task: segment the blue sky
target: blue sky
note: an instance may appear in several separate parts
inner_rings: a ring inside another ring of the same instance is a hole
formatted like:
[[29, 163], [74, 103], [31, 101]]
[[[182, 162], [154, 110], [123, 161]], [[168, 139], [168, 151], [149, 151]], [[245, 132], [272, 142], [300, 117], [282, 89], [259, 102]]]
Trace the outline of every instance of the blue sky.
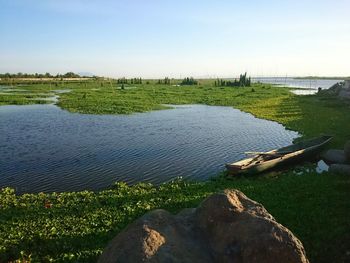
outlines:
[[162, 77], [182, 77], [191, 75], [197, 77], [231, 77], [245, 71], [255, 76], [332, 75], [350, 75], [350, 1], [344, 0], [333, 1], [329, 0], [260, 1], [226, 0], [219, 1], [197, 0], [137, 0], [122, 1], [100, 0], [0, 0], [0, 72], [49, 72], [53, 74], [70, 71], [79, 72], [91, 72], [97, 75], [117, 77], [123, 76]]

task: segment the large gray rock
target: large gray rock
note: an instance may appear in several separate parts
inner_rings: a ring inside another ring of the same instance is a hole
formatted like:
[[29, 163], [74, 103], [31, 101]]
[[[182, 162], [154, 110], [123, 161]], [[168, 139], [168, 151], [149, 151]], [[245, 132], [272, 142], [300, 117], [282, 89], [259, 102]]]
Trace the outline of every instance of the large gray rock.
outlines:
[[346, 158], [349, 163], [350, 161], [350, 141], [349, 141], [345, 144], [344, 149], [344, 153]]
[[342, 89], [338, 94], [338, 97], [342, 99], [350, 99], [350, 90], [346, 89]]
[[131, 224], [111, 241], [99, 259], [99, 262], [193, 262], [205, 262], [266, 263], [282, 262], [287, 263], [308, 263], [302, 244], [289, 230], [275, 221], [262, 205], [247, 198], [242, 192], [235, 190], [227, 190], [222, 193], [213, 195], [202, 202], [198, 209], [186, 209], [175, 216], [163, 210], [155, 210], [148, 213]]
[[328, 163], [332, 164], [335, 163], [342, 164], [347, 162], [344, 151], [342, 150], [331, 149], [321, 154], [322, 159]]
[[318, 94], [323, 94], [336, 95], [341, 99], [350, 99], [350, 80], [345, 80], [344, 82], [340, 82], [336, 83], [328, 89], [323, 90], [319, 90]]
[[337, 83], [336, 83], [328, 89], [324, 91], [321, 92], [326, 92], [330, 94], [337, 94], [335, 95], [339, 94], [339, 93], [343, 87], [343, 83], [339, 82]]
[[345, 80], [344, 83], [343, 88], [346, 89], [350, 89], [350, 80]]
[[350, 165], [344, 164], [333, 164], [331, 165], [330, 166], [329, 171], [333, 173], [338, 174], [349, 175], [350, 177]]

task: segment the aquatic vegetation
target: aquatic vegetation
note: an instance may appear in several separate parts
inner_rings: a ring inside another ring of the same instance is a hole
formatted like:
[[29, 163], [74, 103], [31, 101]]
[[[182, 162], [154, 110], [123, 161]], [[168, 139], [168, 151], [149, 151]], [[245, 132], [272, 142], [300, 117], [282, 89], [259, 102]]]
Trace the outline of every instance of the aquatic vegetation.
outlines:
[[[125, 81], [121, 81], [125, 89], [121, 89], [117, 81], [97, 81], [91, 81], [71, 82], [59, 81], [52, 83], [44, 83], [33, 84], [21, 87], [27, 92], [16, 94], [26, 101], [21, 104], [31, 104], [36, 103], [26, 99], [25, 94], [33, 94], [39, 92], [43, 94], [55, 93], [56, 89], [70, 89], [71, 93], [59, 94], [58, 106], [69, 111], [74, 112], [94, 114], [127, 114], [167, 108], [163, 104], [202, 104], [226, 106], [237, 106], [241, 104], [253, 103], [257, 100], [284, 95], [288, 96], [290, 92], [286, 89], [282, 88], [271, 87], [271, 89], [263, 89], [261, 85], [257, 84], [254, 87], [256, 91], [253, 95], [250, 88], [214, 87], [214, 82], [211, 80], [200, 80], [201, 85], [183, 86], [178, 85], [181, 81], [172, 81], [175, 86], [167, 84], [156, 84], [155, 80], [148, 84], [133, 84], [136, 88], [131, 89]], [[4, 105], [7, 104], [13, 104], [0, 93], [0, 103]], [[168, 78], [165, 83], [170, 83]]]
[[189, 182], [178, 180], [156, 187], [145, 183], [129, 186], [123, 183], [117, 183], [110, 189], [98, 192], [89, 191], [45, 194], [27, 194], [16, 196], [13, 189], [5, 188], [0, 193], [0, 262], [17, 259], [37, 261], [76, 262], [94, 262], [110, 239], [132, 221], [151, 209], [160, 208], [166, 209], [174, 213], [186, 207], [196, 207], [207, 195], [226, 188], [234, 188], [242, 190], [245, 194], [263, 204], [274, 215], [277, 220], [292, 230], [303, 242], [309, 257], [316, 262], [328, 262], [340, 257], [346, 248], [341, 239], [342, 235], [349, 231], [348, 218], [350, 214], [346, 178], [325, 175], [307, 174], [299, 177], [292, 173], [274, 178], [242, 178], [229, 180], [222, 177], [206, 182]]
[[[290, 229], [303, 243], [312, 262], [342, 262], [348, 260], [349, 235], [350, 231], [349, 178], [325, 173], [319, 176], [313, 167], [300, 167], [297, 173], [289, 172], [273, 177], [238, 178], [230, 180], [220, 176], [208, 182], [195, 182], [177, 181], [156, 187], [144, 183], [131, 186], [119, 182], [111, 189], [98, 192], [87, 191], [45, 194], [43, 193], [18, 195], [11, 189], [3, 189], [0, 193], [0, 261], [23, 259], [35, 261], [81, 262], [89, 261], [94, 262], [110, 239], [129, 223], [150, 209], [161, 208], [176, 212], [186, 207], [193, 207], [210, 194], [223, 188], [237, 188], [256, 201], [261, 202], [278, 221]], [[146, 84], [138, 84], [136, 89], [117, 89], [117, 84], [105, 81], [42, 83], [20, 87], [32, 94], [44, 93], [48, 95], [59, 89], [71, 89], [70, 93], [59, 94], [59, 106], [72, 112], [100, 114], [126, 114], [166, 108], [165, 104], [201, 104], [231, 106], [253, 114], [258, 117], [277, 121], [289, 128], [300, 132], [306, 137], [312, 137], [324, 133], [334, 135], [333, 146], [342, 146], [345, 140], [350, 139], [350, 108], [348, 103], [341, 102], [331, 97], [317, 96], [296, 96], [287, 89], [264, 84], [255, 84], [249, 88], [215, 87], [212, 81], [199, 80], [199, 86], [170, 86], [147, 80]], [[25, 97], [24, 92], [18, 95], [18, 101], [10, 101], [7, 95], [0, 94], [0, 104], [27, 104], [36, 102]]]

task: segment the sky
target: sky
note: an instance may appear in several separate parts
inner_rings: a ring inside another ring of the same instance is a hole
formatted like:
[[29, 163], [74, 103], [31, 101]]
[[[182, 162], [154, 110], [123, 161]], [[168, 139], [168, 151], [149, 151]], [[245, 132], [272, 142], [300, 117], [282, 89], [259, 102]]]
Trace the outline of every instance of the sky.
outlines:
[[75, 72], [89, 72], [95, 75], [113, 77], [132, 77], [155, 78], [167, 77], [181, 78], [189, 76], [198, 77], [234, 77], [244, 72], [254, 76], [350, 76], [350, 0], [216, 0], [65, 0], [0, 0], [0, 72], [56, 73]]

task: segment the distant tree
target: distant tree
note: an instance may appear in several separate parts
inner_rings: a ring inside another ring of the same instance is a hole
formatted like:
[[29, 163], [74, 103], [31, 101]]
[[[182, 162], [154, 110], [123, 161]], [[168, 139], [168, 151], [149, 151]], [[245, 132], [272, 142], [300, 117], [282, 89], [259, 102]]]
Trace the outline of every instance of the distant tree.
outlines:
[[214, 82], [217, 83], [214, 85], [221, 86], [239, 87], [250, 87], [251, 85], [251, 77], [247, 78], [247, 73], [243, 74], [240, 74], [239, 79], [240, 80], [235, 79], [232, 81], [228, 80], [218, 79]]
[[127, 84], [128, 82], [128, 81], [124, 76], [123, 78], [119, 78], [117, 81], [118, 84]]
[[73, 72], [69, 72], [65, 73], [62, 77], [67, 78], [78, 78], [81, 76], [77, 74], [76, 74]]
[[168, 85], [170, 85], [171, 82], [169, 78], [167, 77], [165, 77], [163, 81], [163, 84]]
[[61, 74], [57, 74], [56, 76], [52, 76], [50, 73], [46, 72], [45, 74], [39, 73], [33, 73], [31, 74], [27, 73], [23, 73], [19, 72], [15, 74], [6, 73], [4, 74], [0, 74], [0, 78], [80, 78], [80, 76], [79, 75], [72, 72], [68, 72], [63, 75]]
[[193, 77], [188, 77], [184, 78], [180, 85], [197, 85], [198, 83], [198, 81], [193, 79]]

